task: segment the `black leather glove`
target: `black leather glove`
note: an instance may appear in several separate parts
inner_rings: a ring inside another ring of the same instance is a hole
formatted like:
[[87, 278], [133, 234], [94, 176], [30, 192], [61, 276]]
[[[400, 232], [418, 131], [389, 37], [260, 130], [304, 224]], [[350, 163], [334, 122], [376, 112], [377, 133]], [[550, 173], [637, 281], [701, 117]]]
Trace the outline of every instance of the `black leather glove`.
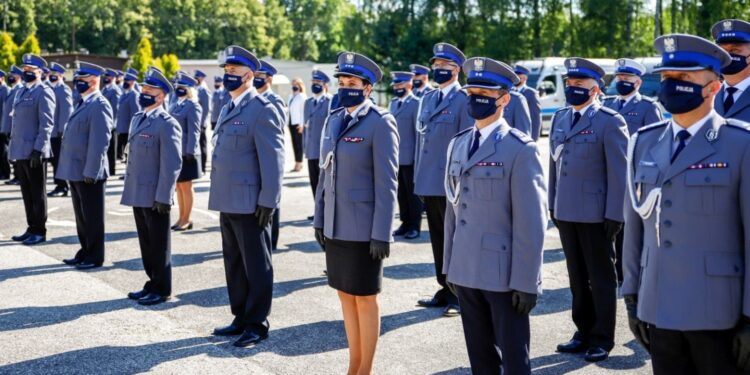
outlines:
[[166, 204], [159, 202], [154, 202], [154, 204], [152, 208], [152, 210], [157, 212], [158, 213], [163, 215], [165, 214], [169, 214], [169, 213], [171, 209], [171, 205]]
[[512, 293], [512, 305], [516, 311], [520, 314], [528, 315], [537, 304], [537, 295], [514, 290]]
[[637, 295], [625, 295], [624, 300], [626, 307], [628, 318], [628, 322], [629, 328], [634, 335], [636, 339], [646, 350], [650, 352], [650, 338], [647, 323], [640, 320], [637, 316]]
[[93, 184], [97, 181], [95, 179], [88, 177], [84, 177], [83, 181], [87, 184]]
[[374, 260], [381, 260], [389, 257], [390, 253], [390, 244], [391, 243], [377, 240], [370, 240], [370, 254]]
[[184, 157], [186, 161], [192, 161], [196, 159], [195, 156], [196, 155], [190, 154], [185, 154]]
[[31, 168], [36, 168], [41, 166], [42, 164], [42, 153], [36, 150], [33, 150], [29, 158]]
[[267, 226], [272, 220], [274, 212], [273, 208], [264, 207], [259, 205], [256, 206], [255, 215], [258, 221], [258, 225], [262, 228]]
[[325, 239], [324, 235], [323, 230], [322, 228], [314, 228], [315, 234], [315, 238], [317, 242], [323, 251], [325, 252]]
[[735, 335], [733, 341], [733, 353], [737, 367], [747, 372], [750, 368], [750, 318], [746, 317], [743, 317], [743, 321]]
[[623, 224], [624, 223], [608, 219], [604, 219], [604, 224], [607, 240], [614, 240], [617, 235], [623, 228]]

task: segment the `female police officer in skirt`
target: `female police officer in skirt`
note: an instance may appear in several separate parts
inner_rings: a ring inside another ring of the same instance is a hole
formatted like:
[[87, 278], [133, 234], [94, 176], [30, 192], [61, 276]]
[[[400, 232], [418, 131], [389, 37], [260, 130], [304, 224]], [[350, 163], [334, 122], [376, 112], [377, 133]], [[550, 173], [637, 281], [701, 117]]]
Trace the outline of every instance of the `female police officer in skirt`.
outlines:
[[177, 100], [171, 107], [169, 112], [180, 124], [182, 131], [182, 167], [178, 177], [176, 190], [179, 209], [179, 217], [177, 223], [172, 226], [173, 231], [182, 231], [194, 228], [190, 219], [194, 198], [192, 181], [201, 177], [202, 173], [199, 162], [200, 154], [199, 140], [201, 131], [201, 119], [202, 109], [197, 100], [196, 91], [197, 80], [182, 73], [177, 79], [175, 89]]
[[380, 328], [379, 308], [376, 295], [381, 291], [382, 273], [382, 260], [390, 254], [389, 245], [392, 240], [391, 229], [397, 198], [398, 145], [399, 141], [395, 119], [389, 112], [375, 106], [368, 98], [374, 86], [383, 77], [380, 68], [366, 56], [345, 51], [339, 55], [338, 70], [334, 75], [338, 80], [342, 107], [331, 113], [324, 128], [321, 146], [321, 171], [316, 196], [314, 223], [316, 239], [325, 251], [329, 286], [337, 290], [341, 302], [350, 355], [348, 374], [371, 374]]

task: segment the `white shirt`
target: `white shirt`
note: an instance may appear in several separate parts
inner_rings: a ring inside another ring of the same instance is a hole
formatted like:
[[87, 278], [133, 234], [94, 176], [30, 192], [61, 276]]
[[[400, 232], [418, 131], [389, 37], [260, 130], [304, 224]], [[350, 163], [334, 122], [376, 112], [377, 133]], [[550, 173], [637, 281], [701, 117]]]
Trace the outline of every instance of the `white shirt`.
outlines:
[[448, 94], [452, 91], [454, 87], [458, 87], [456, 88], [460, 89], [460, 85], [457, 80], [447, 86], [443, 88], [440, 88], [440, 92], [441, 91], [443, 95], [443, 99], [447, 98]]
[[242, 93], [236, 98], [231, 101], [233, 102], [235, 107], [237, 107], [241, 102], [244, 97], [250, 93], [258, 91], [253, 87], [251, 87], [247, 90], [246, 90]]
[[[503, 124], [507, 125], [507, 123], [502, 116], [494, 122], [488, 125], [481, 129], [477, 129], [475, 125], [474, 130], [474, 137], [476, 136], [475, 133], [478, 131], [480, 134], [479, 143], [480, 147], [489, 137], [495, 130]], [[472, 141], [473, 143], [473, 138]]]
[[96, 89], [91, 92], [87, 94], [81, 96], [82, 102], [86, 102], [92, 95], [99, 91], [100, 90]]
[[[746, 78], [735, 85], [730, 87], [732, 87], [737, 88], [737, 91], [733, 95], [735, 103], [738, 99], [739, 99], [740, 95], [750, 87], [750, 77], [748, 77]], [[729, 87], [728, 83], [724, 80], [723, 85], [725, 90]], [[723, 99], [726, 100], [726, 97]]]
[[575, 113], [580, 113], [582, 118], [586, 113], [587, 111], [595, 102], [595, 100], [593, 100], [587, 105], [579, 111], [578, 111], [573, 108], [573, 115], [574, 117]]
[[356, 118], [361, 110], [366, 105], [369, 100], [369, 98], [365, 98], [365, 101], [364, 101], [359, 105], [351, 112], [349, 114], [352, 118]]
[[623, 109], [636, 95], [637, 93], [634, 91], [630, 96], [626, 97], [625, 97], [618, 95], [618, 100], [625, 101], [622, 104]]
[[302, 93], [292, 94], [289, 99], [289, 111], [291, 123], [293, 125], [299, 125], [303, 124], [304, 120], [304, 103], [307, 98], [306, 94]]
[[672, 147], [672, 153], [674, 153], [679, 144], [679, 140], [677, 137], [678, 132], [682, 130], [687, 130], [691, 136], [685, 141], [685, 145], [689, 144], [696, 134], [705, 123], [711, 115], [716, 112], [712, 109], [706, 116], [702, 118], [686, 129], [681, 126], [677, 124], [676, 120], [671, 121], [672, 134], [673, 138]]

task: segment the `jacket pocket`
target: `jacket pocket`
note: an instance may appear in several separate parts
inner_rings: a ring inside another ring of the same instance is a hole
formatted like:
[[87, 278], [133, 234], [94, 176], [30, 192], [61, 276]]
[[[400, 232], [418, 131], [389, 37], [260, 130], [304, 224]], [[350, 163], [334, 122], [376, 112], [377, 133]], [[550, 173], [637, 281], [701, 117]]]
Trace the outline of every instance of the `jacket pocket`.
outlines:
[[731, 252], [706, 252], [704, 256], [706, 277], [705, 278], [705, 301], [706, 317], [714, 320], [713, 324], [729, 326], [735, 323], [740, 315], [742, 307], [742, 284], [744, 272], [744, 263], [739, 253]]
[[476, 195], [479, 199], [490, 200], [494, 198], [496, 194], [499, 194], [500, 186], [504, 177], [504, 167], [494, 166], [492, 167], [476, 167], [472, 169], [474, 188]]
[[505, 287], [509, 284], [511, 267], [510, 263], [511, 259], [510, 245], [504, 236], [498, 234], [486, 233], [482, 235], [481, 243], [479, 272], [480, 270], [480, 279], [491, 287]]

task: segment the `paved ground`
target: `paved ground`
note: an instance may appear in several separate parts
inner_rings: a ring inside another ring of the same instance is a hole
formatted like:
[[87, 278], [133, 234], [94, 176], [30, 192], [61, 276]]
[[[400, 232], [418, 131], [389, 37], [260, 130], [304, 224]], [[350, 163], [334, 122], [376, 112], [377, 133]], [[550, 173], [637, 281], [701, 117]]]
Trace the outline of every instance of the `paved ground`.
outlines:
[[[49, 199], [48, 243], [31, 248], [8, 241], [9, 237], [25, 229], [22, 201], [17, 187], [0, 185], [0, 374], [134, 373], [149, 372], [161, 373], [342, 374], [346, 372], [347, 350], [338, 298], [323, 276], [324, 256], [315, 243], [307, 216], [314, 210], [306, 172], [286, 174], [282, 202], [282, 224], [279, 250], [274, 254], [275, 284], [270, 339], [251, 349], [235, 349], [228, 340], [210, 336], [212, 328], [231, 321], [225, 284], [217, 214], [206, 210], [209, 182], [206, 178], [196, 184], [197, 197], [193, 219], [197, 229], [173, 235], [174, 297], [170, 302], [151, 308], [141, 307], [124, 297], [127, 292], [139, 289], [145, 281], [131, 209], [118, 205], [123, 182], [114, 178], [107, 189], [107, 259], [103, 268], [82, 273], [62, 264], [61, 260], [74, 254], [78, 247], [70, 198]], [[414, 307], [417, 299], [431, 294], [436, 287], [427, 231], [418, 240], [396, 242], [391, 256], [385, 263], [383, 292], [380, 296], [382, 315], [382, 334], [377, 354], [375, 372], [382, 374], [466, 374], [470, 372], [459, 318], [442, 318], [439, 311]], [[610, 360], [596, 365], [587, 364], [580, 356], [554, 353], [555, 344], [568, 340], [574, 329], [570, 317], [570, 294], [567, 284], [567, 272], [557, 232], [553, 227], [546, 235], [543, 276], [544, 294], [533, 314], [531, 351], [534, 374], [598, 374], [603, 373], [636, 374], [651, 373], [648, 359], [627, 330], [624, 308], [619, 301], [617, 341]], [[546, 137], [540, 145], [546, 151]], [[287, 155], [287, 171], [292, 166]]]

